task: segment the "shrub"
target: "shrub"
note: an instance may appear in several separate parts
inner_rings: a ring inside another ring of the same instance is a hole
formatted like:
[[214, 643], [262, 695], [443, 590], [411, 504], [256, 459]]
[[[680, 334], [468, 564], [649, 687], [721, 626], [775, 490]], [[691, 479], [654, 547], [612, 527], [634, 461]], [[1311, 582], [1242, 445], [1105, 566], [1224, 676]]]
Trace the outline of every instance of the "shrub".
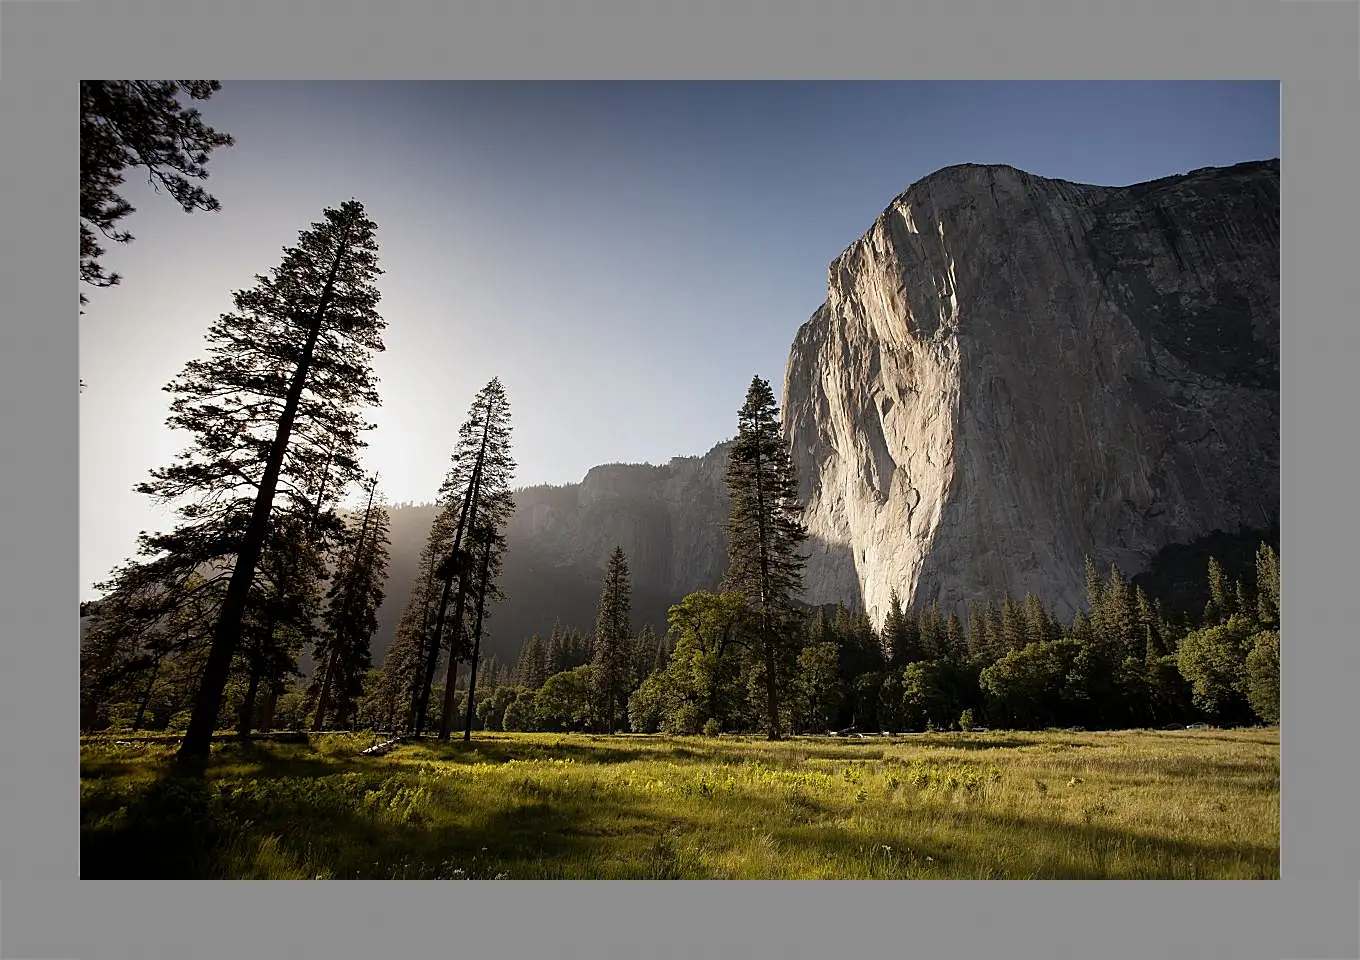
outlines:
[[699, 707], [695, 704], [687, 702], [679, 705], [674, 709], [667, 713], [663, 719], [661, 728], [663, 732], [673, 734], [692, 735], [700, 730], [703, 718]]
[[704, 725], [702, 731], [703, 736], [711, 738], [717, 738], [720, 734], [720, 725], [715, 718], [709, 718]]
[[536, 696], [536, 711], [539, 723], [554, 731], [581, 731], [587, 729], [595, 718], [593, 687], [593, 667], [586, 665], [556, 674], [548, 679]]
[[539, 729], [536, 708], [536, 692], [525, 689], [521, 689], [518, 695], [506, 706], [502, 720], [502, 729], [508, 731], [531, 732]]
[[658, 731], [671, 709], [672, 691], [668, 675], [660, 671], [656, 671], [647, 676], [628, 699], [628, 712], [631, 729], [635, 732], [646, 733], [654, 733]]

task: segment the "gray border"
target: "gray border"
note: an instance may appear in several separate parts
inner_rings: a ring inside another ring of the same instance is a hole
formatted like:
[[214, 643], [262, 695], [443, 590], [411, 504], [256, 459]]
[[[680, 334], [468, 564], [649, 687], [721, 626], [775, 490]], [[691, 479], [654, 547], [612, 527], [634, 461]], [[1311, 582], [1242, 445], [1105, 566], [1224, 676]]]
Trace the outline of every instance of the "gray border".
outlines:
[[[872, 950], [911, 955], [981, 957], [1023, 948], [1040, 956], [1293, 958], [1357, 956], [1357, 856], [1351, 694], [1358, 649], [1339, 602], [1353, 587], [1337, 543], [1354, 542], [1355, 510], [1341, 505], [1354, 425], [1341, 419], [1355, 351], [1345, 350], [1360, 294], [1352, 229], [1359, 220], [1355, 7], [1270, 0], [1105, 4], [1033, 3], [868, 4], [678, 3], [641, 10], [626, 0], [488, 0], [449, 6], [389, 0], [366, 7], [271, 0], [210, 4], [86, 1], [76, 4], [7, 4], [4, 12], [0, 155], [4, 194], [2, 413], [14, 466], [5, 471], [6, 637], [0, 648], [3, 809], [0, 876], [4, 881], [4, 956], [101, 960], [193, 956], [366, 957], [434, 952], [476, 956], [824, 956]], [[790, 76], [826, 76], [1275, 78], [1284, 78], [1285, 389], [1285, 438], [1287, 462], [1308, 465], [1285, 476], [1289, 643], [1286, 667], [1282, 883], [1109, 886], [1077, 883], [1002, 886], [698, 884], [679, 889], [640, 884], [352, 886], [336, 885], [208, 887], [185, 883], [77, 885], [75, 676], [76, 402], [74, 296], [75, 79], [81, 76], [329, 77]]]

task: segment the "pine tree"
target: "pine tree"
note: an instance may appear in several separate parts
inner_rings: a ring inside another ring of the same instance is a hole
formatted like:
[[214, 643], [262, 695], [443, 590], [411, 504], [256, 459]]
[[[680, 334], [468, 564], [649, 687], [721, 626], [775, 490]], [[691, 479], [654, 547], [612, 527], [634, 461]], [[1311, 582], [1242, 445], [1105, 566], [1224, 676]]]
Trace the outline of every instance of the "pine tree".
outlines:
[[1142, 658], [1147, 638], [1136, 629], [1136, 611], [1135, 598], [1126, 579], [1117, 564], [1112, 564], [1108, 581], [1103, 590], [1100, 620], [1105, 642], [1110, 645], [1120, 662], [1127, 657]]
[[1003, 617], [1001, 609], [989, 599], [984, 608], [983, 614], [986, 642], [986, 648], [989, 652], [992, 660], [1000, 659], [1008, 652], [1005, 640]]
[[945, 659], [955, 662], [962, 662], [966, 655], [966, 644], [962, 622], [956, 610], [952, 610], [946, 622], [945, 634], [946, 638], [946, 652]]
[[1142, 659], [1147, 663], [1151, 663], [1157, 658], [1164, 655], [1166, 651], [1160, 629], [1159, 618], [1153, 605], [1142, 587], [1137, 586], [1134, 593], [1134, 614], [1135, 630], [1143, 639], [1144, 650]]
[[1216, 558], [1211, 557], [1208, 562], [1207, 569], [1210, 597], [1204, 613], [1204, 624], [1209, 626], [1225, 622], [1233, 611], [1229, 585], [1222, 566]]
[[928, 616], [931, 634], [933, 638], [932, 659], [947, 659], [948, 651], [948, 641], [946, 623], [939, 601], [935, 598], [928, 609]]
[[[476, 564], [464, 538], [482, 521], [497, 529], [505, 524], [514, 505], [509, 488], [515, 465], [510, 453], [510, 425], [508, 400], [499, 379], [494, 378], [475, 396], [469, 415], [461, 427], [449, 472], [439, 491], [439, 501], [447, 506], [457, 502], [458, 517], [451, 545], [438, 570], [440, 588], [433, 639], [425, 658], [425, 671], [416, 712], [415, 730], [419, 733], [424, 727], [436, 666], [445, 641], [446, 622], [452, 628], [448, 638], [449, 656], [439, 739], [449, 739], [453, 717], [458, 663], [466, 656], [464, 630], [470, 587], [475, 577]], [[459, 582], [451, 618], [448, 611], [454, 581]]]
[[570, 668], [570, 652], [567, 648], [564, 634], [559, 623], [555, 622], [547, 642], [546, 665], [546, 671], [549, 676], [562, 672]]
[[1089, 555], [1084, 558], [1084, 580], [1086, 596], [1089, 609], [1093, 613], [1100, 608], [1104, 590], [1104, 584], [1091, 557]]
[[448, 551], [455, 519], [448, 508], [436, 513], [419, 558], [420, 577], [413, 585], [383, 666], [383, 699], [393, 704], [393, 710], [401, 709], [402, 729], [414, 730], [416, 709], [434, 622], [434, 610], [440, 587], [435, 575], [440, 560]]
[[648, 623], [643, 625], [634, 643], [631, 673], [634, 684], [638, 683], [650, 673], [655, 667], [660, 653], [659, 642], [652, 625]]
[[969, 607], [967, 637], [969, 654], [971, 659], [985, 667], [994, 661], [988, 645], [986, 619], [984, 608], [977, 604], [973, 604]]
[[1074, 615], [1069, 633], [1070, 639], [1085, 645], [1093, 643], [1095, 638], [1094, 629], [1091, 624], [1090, 619], [1084, 611], [1078, 610]]
[[632, 652], [631, 603], [631, 582], [625, 554], [620, 546], [616, 546], [610, 557], [597, 608], [596, 635], [592, 675], [595, 691], [603, 710], [607, 733], [614, 734], [616, 715], [630, 693]]
[[926, 660], [935, 660], [941, 658], [946, 640], [944, 632], [944, 622], [936, 600], [918, 616], [918, 627], [920, 638], [921, 655]]
[[889, 665], [895, 670], [920, 659], [919, 628], [915, 620], [905, 612], [898, 592], [894, 588], [890, 595], [888, 612], [885, 616], [882, 634], [885, 657]]
[[531, 690], [539, 689], [547, 679], [547, 667], [546, 652], [542, 639], [538, 634], [533, 634], [522, 646], [516, 667], [516, 683]]
[[1058, 631], [1039, 597], [1029, 592], [1023, 600], [1024, 630], [1027, 644], [1056, 641], [1058, 637]]
[[328, 710], [334, 707], [335, 721], [340, 724], [350, 717], [362, 691], [362, 681], [372, 662], [371, 640], [378, 627], [377, 613], [385, 597], [390, 541], [390, 520], [388, 512], [380, 501], [376, 503], [377, 476], [368, 482], [368, 501], [358, 527], [343, 545], [338, 570], [328, 597], [326, 634], [315, 655], [322, 672], [313, 730], [324, 729]]
[[782, 739], [781, 698], [790, 682], [798, 653], [794, 603], [801, 594], [805, 559], [799, 552], [808, 534], [800, 519], [796, 480], [781, 428], [778, 408], [767, 381], [754, 377], [738, 417], [738, 435], [730, 451], [726, 482], [732, 500], [728, 527], [728, 568], [724, 581], [725, 588], [740, 591], [754, 604], [759, 624], [757, 669], [761, 672], [767, 736], [773, 740]]
[[93, 612], [80, 654], [81, 684], [81, 730], [97, 729], [106, 708], [139, 681], [140, 675], [149, 673], [144, 700], [159, 676], [163, 662], [200, 644], [211, 628], [212, 617], [220, 604], [220, 577], [206, 578], [193, 570], [178, 569], [165, 563], [128, 561], [107, 582], [96, 585], [105, 595]]
[[[204, 124], [197, 109], [184, 107], [178, 96], [183, 93], [195, 101], [206, 101], [221, 88], [219, 81], [80, 81], [80, 280], [95, 287], [109, 287], [121, 282], [118, 274], [105, 274], [98, 260], [106, 252], [97, 242], [95, 230], [114, 243], [130, 243], [132, 234], [115, 229], [118, 222], [135, 210], [118, 192], [127, 169], [143, 167], [149, 180], [166, 190], [185, 212], [220, 210], [219, 201], [189, 179], [206, 180], [209, 155], [215, 149], [233, 145], [233, 138]], [[82, 291], [80, 305], [88, 302]]]
[[[138, 489], [162, 499], [195, 499], [179, 510], [186, 523], [169, 538], [173, 550], [175, 537], [211, 543], [219, 555], [232, 554], [234, 563], [180, 757], [206, 756], [231, 666], [241, 639], [252, 583], [276, 513], [307, 513], [305, 492], [291, 479], [313, 475], [325, 449], [344, 486], [358, 475], [357, 451], [362, 431], [371, 428], [357, 413], [359, 405], [379, 403], [369, 357], [383, 348], [381, 333], [386, 324], [375, 311], [380, 295], [374, 283], [379, 274], [374, 224], [352, 199], [303, 232], [270, 277], [258, 276], [255, 287], [235, 294], [236, 312], [224, 314], [209, 330], [209, 359], [188, 362], [181, 377], [165, 388], [176, 396], [168, 426], [192, 433], [195, 443], [172, 466], [158, 470]], [[289, 501], [303, 501], [299, 511]]]
[[1026, 620], [1023, 609], [1015, 603], [1010, 594], [1006, 593], [1003, 598], [1001, 611], [1003, 642], [1007, 653], [1022, 649], [1029, 641]]
[[1280, 566], [1277, 554], [1268, 544], [1262, 543], [1258, 549], [1256, 557], [1256, 578], [1257, 616], [1262, 623], [1271, 626], [1277, 626], [1280, 621]]

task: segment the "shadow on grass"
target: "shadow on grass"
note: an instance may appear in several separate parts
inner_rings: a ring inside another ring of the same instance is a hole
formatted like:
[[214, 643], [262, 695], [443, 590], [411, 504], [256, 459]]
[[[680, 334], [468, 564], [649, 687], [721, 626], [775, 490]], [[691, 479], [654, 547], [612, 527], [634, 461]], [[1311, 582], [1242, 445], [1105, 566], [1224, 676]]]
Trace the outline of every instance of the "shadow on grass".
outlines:
[[1076, 824], [1045, 818], [999, 815], [974, 810], [970, 815], [997, 834], [1018, 829], [1052, 839], [1046, 846], [1068, 850], [1087, 850], [1097, 866], [1073, 876], [1070, 861], [1056, 854], [1045, 854], [1035, 857], [1036, 877], [1071, 879], [1159, 879], [1161, 875], [1148, 875], [1141, 872], [1113, 871], [1097, 865], [1110, 854], [1131, 851], [1143, 862], [1173, 862], [1175, 869], [1167, 878], [1209, 879], [1226, 876], [1229, 867], [1246, 862], [1251, 864], [1255, 880], [1279, 877], [1279, 847], [1248, 843], [1195, 841], [1162, 836], [1101, 824]]
[[565, 799], [529, 796], [509, 808], [479, 813], [471, 825], [422, 822], [399, 823], [357, 805], [344, 810], [331, 803], [295, 804], [275, 812], [228, 809], [201, 776], [175, 771], [143, 788], [113, 824], [82, 828], [81, 879], [218, 879], [264, 877], [324, 877], [336, 879], [461, 879], [591, 877], [671, 878], [686, 873], [668, 847], [668, 839], [684, 822], [618, 796]]
[[211, 791], [199, 769], [167, 767], [151, 783], [136, 790], [130, 802], [112, 814], [113, 823], [96, 829], [87, 823], [87, 812], [82, 808], [80, 863], [82, 879], [175, 879], [199, 877], [204, 864], [223, 838], [221, 827], [213, 813]]

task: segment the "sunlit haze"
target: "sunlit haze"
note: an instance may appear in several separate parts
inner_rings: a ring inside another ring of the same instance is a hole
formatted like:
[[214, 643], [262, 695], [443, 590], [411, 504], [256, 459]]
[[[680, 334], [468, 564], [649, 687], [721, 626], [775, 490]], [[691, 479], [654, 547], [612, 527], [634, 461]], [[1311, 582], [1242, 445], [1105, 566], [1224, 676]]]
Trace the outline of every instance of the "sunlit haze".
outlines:
[[165, 528], [173, 517], [131, 489], [183, 448], [187, 438], [164, 427], [170, 396], [161, 389], [202, 349], [209, 324], [329, 207], [356, 197], [378, 225], [387, 351], [375, 359], [382, 397], [365, 460], [390, 502], [432, 501], [475, 391], [497, 375], [511, 400], [518, 485], [576, 482], [594, 465], [700, 454], [735, 433], [736, 414], [753, 373], [769, 379], [778, 396], [793, 335], [825, 298], [827, 266], [911, 182], [952, 163], [1005, 163], [1047, 177], [1114, 186], [1280, 154], [1277, 83], [534, 84], [233, 82], [224, 78], [221, 92], [199, 107], [206, 122], [237, 140], [211, 157], [206, 188], [222, 202], [222, 212], [185, 214], [131, 170], [124, 193], [138, 210], [121, 223], [137, 237], [102, 259], [125, 278], [117, 288], [93, 290], [80, 326], [80, 371], [81, 598], [135, 549], [137, 531]]

